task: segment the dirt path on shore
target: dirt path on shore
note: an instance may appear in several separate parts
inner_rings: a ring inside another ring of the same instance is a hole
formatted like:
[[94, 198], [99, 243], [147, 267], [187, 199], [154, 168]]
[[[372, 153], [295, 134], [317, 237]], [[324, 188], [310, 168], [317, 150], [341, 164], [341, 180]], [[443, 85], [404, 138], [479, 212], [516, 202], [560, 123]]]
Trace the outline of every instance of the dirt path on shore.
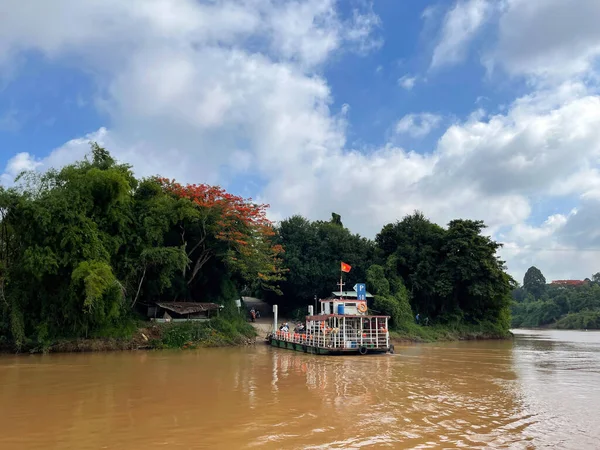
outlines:
[[254, 322], [251, 322], [251, 324], [255, 329], [257, 331], [258, 337], [265, 337], [268, 333], [272, 331], [273, 325], [273, 318], [265, 318], [261, 317]]

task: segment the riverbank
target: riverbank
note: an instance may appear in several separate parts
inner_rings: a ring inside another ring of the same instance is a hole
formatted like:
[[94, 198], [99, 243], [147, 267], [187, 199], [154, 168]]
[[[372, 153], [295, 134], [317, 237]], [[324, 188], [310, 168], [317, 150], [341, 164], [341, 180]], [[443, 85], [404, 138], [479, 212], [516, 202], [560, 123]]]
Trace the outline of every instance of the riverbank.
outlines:
[[504, 331], [490, 324], [472, 325], [463, 324], [454, 326], [446, 325], [421, 326], [416, 324], [410, 324], [402, 327], [401, 329], [390, 331], [390, 337], [393, 343], [420, 343], [444, 341], [479, 340], [497, 340], [510, 339], [513, 335], [508, 331]]
[[[230, 320], [219, 318], [206, 322], [161, 323], [163, 324], [142, 322], [128, 337], [109, 337], [62, 339], [44, 344], [29, 342], [17, 351], [13, 346], [6, 344], [0, 347], [0, 351], [7, 353], [51, 353], [120, 351], [167, 349], [185, 349], [252, 345], [262, 340], [266, 334], [265, 329], [269, 329], [269, 324], [264, 320], [259, 323], [249, 323], [242, 319]], [[502, 332], [491, 326], [479, 325], [466, 325], [452, 326], [442, 325], [422, 326], [410, 324], [401, 329], [390, 331], [390, 338], [393, 343], [423, 343], [443, 341], [478, 340], [489, 340], [508, 339], [513, 336], [510, 332]]]
[[221, 318], [217, 318], [206, 322], [160, 323], [154, 323], [140, 322], [135, 330], [127, 336], [119, 337], [106, 337], [59, 339], [51, 342], [40, 343], [36, 342], [27, 342], [19, 350], [9, 343], [0, 346], [0, 351], [7, 353], [49, 353], [114, 351], [168, 349], [186, 349], [208, 347], [220, 347], [250, 345], [255, 343], [257, 334], [253, 326], [242, 319], [228, 320]]
[[522, 320], [522, 318], [517, 316], [513, 317], [512, 326], [513, 328], [536, 329], [581, 330], [600, 330], [600, 310], [587, 310], [568, 314], [567, 314], [560, 317], [553, 322], [540, 324], [540, 320], [533, 321]]

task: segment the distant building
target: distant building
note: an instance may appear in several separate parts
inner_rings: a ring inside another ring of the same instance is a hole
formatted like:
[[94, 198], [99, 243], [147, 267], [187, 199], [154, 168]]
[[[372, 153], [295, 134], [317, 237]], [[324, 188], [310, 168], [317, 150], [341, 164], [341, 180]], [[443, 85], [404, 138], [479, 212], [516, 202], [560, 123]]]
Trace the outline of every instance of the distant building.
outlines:
[[550, 284], [550, 285], [557, 286], [580, 286], [588, 283], [590, 281], [582, 280], [553, 280]]

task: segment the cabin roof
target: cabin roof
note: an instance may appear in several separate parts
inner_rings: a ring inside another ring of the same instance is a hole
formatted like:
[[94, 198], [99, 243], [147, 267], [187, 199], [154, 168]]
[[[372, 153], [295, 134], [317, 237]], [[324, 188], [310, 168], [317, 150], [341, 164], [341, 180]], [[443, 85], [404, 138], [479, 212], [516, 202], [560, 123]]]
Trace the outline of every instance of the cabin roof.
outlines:
[[306, 316], [306, 320], [318, 321], [322, 321], [331, 318], [335, 317], [342, 318], [360, 318], [364, 319], [379, 318], [390, 318], [390, 316], [378, 315], [351, 315], [347, 314], [343, 315], [335, 314], [319, 314], [321, 315]]
[[164, 309], [174, 312], [178, 314], [192, 314], [205, 311], [216, 310], [222, 308], [222, 306], [214, 303], [185, 302], [157, 302], [156, 305]]
[[[357, 292], [353, 291], [342, 291], [341, 294], [342, 297], [346, 297], [355, 298], [357, 297]], [[340, 296], [340, 291], [336, 291], [338, 292], [332, 292], [333, 299], [325, 299], [320, 301], [331, 301], [336, 299], [334, 298], [339, 298]], [[367, 292], [365, 294], [367, 298], [372, 298], [374, 297], [371, 293]]]

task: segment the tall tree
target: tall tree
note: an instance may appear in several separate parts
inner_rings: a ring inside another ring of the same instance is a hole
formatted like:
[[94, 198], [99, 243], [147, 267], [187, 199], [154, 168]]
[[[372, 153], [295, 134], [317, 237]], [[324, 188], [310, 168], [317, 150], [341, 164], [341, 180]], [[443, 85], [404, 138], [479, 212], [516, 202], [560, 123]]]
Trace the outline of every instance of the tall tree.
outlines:
[[312, 222], [300, 216], [293, 216], [280, 223], [277, 229], [278, 242], [285, 248], [284, 265], [290, 270], [281, 285], [286, 304], [282, 305], [290, 309], [311, 304], [315, 295], [322, 298], [330, 295], [335, 289], [340, 276], [340, 260], [349, 263], [353, 268], [345, 277], [346, 288], [350, 288], [355, 282], [364, 282], [367, 269], [373, 260], [375, 248], [373, 242], [349, 231], [341, 225], [341, 221], [318, 221]]
[[221, 260], [233, 274], [248, 283], [257, 282], [259, 287], [266, 290], [272, 290], [279, 293], [279, 283], [284, 277], [285, 270], [282, 265], [283, 246], [275, 242], [275, 231], [273, 225], [266, 216], [267, 205], [254, 203], [251, 199], [246, 199], [229, 193], [217, 186], [189, 184], [185, 186], [167, 179], [158, 180], [165, 189], [177, 198], [191, 200], [198, 212], [192, 221], [182, 221], [180, 225], [181, 245], [186, 249], [187, 255], [191, 262], [191, 270], [184, 273], [187, 285], [191, 286], [204, 266], [213, 258]]
[[526, 272], [524, 276], [523, 284], [523, 288], [529, 293], [533, 295], [535, 299], [540, 299], [544, 293], [546, 288], [546, 280], [544, 276], [540, 270], [536, 266], [531, 266]]
[[440, 272], [442, 257], [440, 250], [443, 244], [445, 230], [438, 225], [431, 222], [419, 211], [393, 224], [386, 225], [376, 237], [376, 241], [385, 259], [395, 254], [396, 272], [404, 281], [408, 290], [411, 294], [411, 305], [413, 310], [422, 314], [431, 315], [437, 315], [441, 299], [446, 295], [451, 287], [451, 283], [446, 274]]
[[502, 328], [507, 329], [510, 321], [510, 294], [514, 281], [506, 274], [504, 264], [496, 255], [500, 245], [481, 233], [485, 227], [482, 221], [462, 220], [450, 221], [447, 230], [431, 222], [419, 211], [398, 222], [384, 226], [375, 239], [384, 258], [393, 257], [395, 272], [405, 283], [409, 291], [412, 311], [442, 321], [462, 321], [477, 322], [483, 320], [501, 324]]

